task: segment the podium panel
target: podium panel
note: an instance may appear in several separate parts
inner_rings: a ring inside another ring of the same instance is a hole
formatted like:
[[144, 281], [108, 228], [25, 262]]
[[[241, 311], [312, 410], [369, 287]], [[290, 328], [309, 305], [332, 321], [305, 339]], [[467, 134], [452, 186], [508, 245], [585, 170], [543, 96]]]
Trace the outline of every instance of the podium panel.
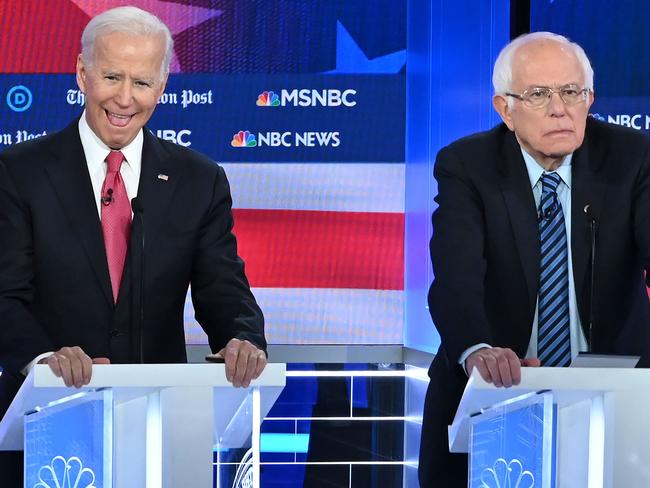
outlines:
[[[260, 425], [262, 420], [259, 407], [259, 392], [253, 389], [243, 400], [232, 419], [224, 431], [216, 437], [215, 450], [217, 454], [216, 471], [216, 487], [249, 487], [260, 486], [259, 464], [260, 460]], [[250, 435], [242, 437], [242, 434], [251, 431]]]
[[552, 394], [548, 392], [536, 393], [499, 403], [488, 408], [471, 418], [471, 434], [469, 454], [469, 488], [502, 487], [525, 487], [556, 488], [555, 479], [556, 413]]
[[[544, 423], [552, 423], [555, 430], [555, 451], [544, 451], [550, 462], [555, 462], [552, 478], [557, 488], [609, 488], [650, 486], [650, 470], [647, 463], [650, 458], [650, 443], [646, 442], [650, 434], [650, 418], [647, 414], [647, 407], [650, 403], [650, 370], [619, 368], [523, 368], [521, 384], [508, 388], [497, 388], [483, 380], [477, 372], [470, 377], [449, 432], [450, 452], [472, 452], [473, 419], [503, 403], [547, 393], [551, 395], [553, 404], [553, 419], [544, 416]], [[524, 429], [513, 431], [505, 429], [500, 442], [512, 442], [512, 436], [522, 436], [522, 442], [535, 442], [538, 434]], [[514, 457], [504, 459], [506, 467]], [[526, 465], [523, 470], [531, 470]]]
[[112, 392], [108, 390], [79, 394], [41, 409], [25, 414], [25, 486], [37, 488], [64, 487], [112, 486]]

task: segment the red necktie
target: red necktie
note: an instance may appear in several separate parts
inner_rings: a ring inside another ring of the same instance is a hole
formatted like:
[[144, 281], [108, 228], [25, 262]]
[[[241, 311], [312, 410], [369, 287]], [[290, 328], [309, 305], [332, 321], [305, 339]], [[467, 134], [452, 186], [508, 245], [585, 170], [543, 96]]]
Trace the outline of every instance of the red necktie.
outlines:
[[123, 272], [131, 225], [131, 207], [124, 183], [120, 174], [120, 168], [124, 159], [122, 152], [118, 151], [111, 151], [106, 160], [108, 166], [106, 176], [102, 187], [101, 200], [101, 221], [111, 282], [114, 301], [117, 302], [120, 284]]

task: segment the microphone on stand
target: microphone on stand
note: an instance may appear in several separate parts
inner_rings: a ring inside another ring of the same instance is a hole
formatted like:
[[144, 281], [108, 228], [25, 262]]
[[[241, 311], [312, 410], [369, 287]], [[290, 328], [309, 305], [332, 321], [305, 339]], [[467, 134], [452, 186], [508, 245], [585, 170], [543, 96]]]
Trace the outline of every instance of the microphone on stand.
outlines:
[[589, 302], [587, 338], [588, 354], [579, 353], [574, 359], [572, 364], [579, 367], [626, 368], [635, 367], [639, 361], [640, 357], [636, 355], [623, 354], [599, 353], [594, 353], [594, 310], [596, 255], [596, 244], [597, 240], [599, 223], [595, 213], [592, 209], [590, 204], [586, 204], [583, 209], [586, 216], [590, 235], [590, 260], [589, 287]]
[[145, 249], [145, 240], [144, 213], [142, 205], [138, 197], [134, 197], [131, 202], [134, 224], [137, 223], [136, 230], [139, 229], [138, 243], [141, 244], [137, 247], [139, 255], [139, 267], [132, 266], [131, 271], [132, 275], [132, 286], [137, 282], [133, 279], [133, 275], [138, 268], [138, 292], [134, 295], [138, 297], [137, 304], [133, 309], [138, 311], [135, 320], [138, 326], [131, 329], [137, 332], [139, 345], [138, 354], [138, 362], [143, 365], [144, 361], [144, 295], [145, 261], [144, 253]]
[[593, 352], [593, 333], [594, 301], [594, 293], [595, 269], [596, 259], [595, 255], [597, 231], [598, 227], [597, 221], [591, 209], [590, 203], [584, 206], [584, 213], [586, 214], [589, 225], [590, 233], [590, 273], [589, 296], [588, 335], [587, 340], [589, 352]]

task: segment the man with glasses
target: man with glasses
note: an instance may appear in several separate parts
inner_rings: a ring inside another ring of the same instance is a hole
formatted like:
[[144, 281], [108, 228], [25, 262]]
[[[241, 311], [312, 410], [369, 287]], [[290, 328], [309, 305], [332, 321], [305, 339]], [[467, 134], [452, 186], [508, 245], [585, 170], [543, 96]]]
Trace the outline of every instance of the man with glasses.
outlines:
[[439, 152], [434, 171], [438, 184], [438, 207], [433, 216], [432, 260], [435, 279], [429, 293], [429, 309], [442, 341], [429, 372], [431, 380], [425, 403], [419, 468], [421, 487], [467, 487], [467, 456], [448, 453], [447, 425], [451, 423], [468, 376], [476, 367], [486, 381], [506, 388], [521, 381], [521, 366], [568, 366], [579, 351], [641, 355], [644, 364], [650, 311], [643, 270], [650, 268], [650, 140], [639, 132], [599, 122], [587, 115], [594, 98], [593, 70], [582, 48], [559, 35], [541, 32], [520, 36], [505, 47], [495, 61], [493, 105], [504, 122], [492, 130], [458, 140]]

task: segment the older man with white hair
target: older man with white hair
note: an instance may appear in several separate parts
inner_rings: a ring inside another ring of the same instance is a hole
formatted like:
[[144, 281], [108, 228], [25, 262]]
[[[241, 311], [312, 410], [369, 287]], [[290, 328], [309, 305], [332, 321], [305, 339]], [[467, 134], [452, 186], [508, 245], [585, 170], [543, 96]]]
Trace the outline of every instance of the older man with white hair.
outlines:
[[[0, 155], [0, 367], [0, 416], [4, 412], [28, 370], [37, 362], [45, 363], [69, 386], [79, 387], [91, 381], [93, 363], [176, 363], [187, 362], [184, 329], [184, 303], [190, 283], [197, 320], [206, 332], [212, 351], [224, 359], [228, 379], [235, 386], [248, 386], [266, 365], [263, 317], [248, 284], [232, 231], [233, 223], [229, 186], [223, 169], [203, 155], [155, 137], [145, 126], [165, 89], [173, 47], [170, 31], [156, 16], [135, 7], [122, 7], [106, 11], [90, 20], [82, 36], [82, 51], [76, 65], [77, 83], [86, 96], [85, 112], [64, 130], [11, 148]], [[20, 485], [20, 462], [0, 466], [0, 487]], [[143, 258], [146, 264], [144, 276], [138, 276]], [[132, 224], [132, 213], [141, 224]]]
[[650, 268], [650, 140], [639, 132], [610, 125], [587, 116], [594, 98], [593, 70], [582, 48], [559, 34], [540, 32], [520, 36], [505, 47], [495, 61], [493, 106], [504, 122], [490, 131], [459, 139], [439, 152], [434, 171], [438, 184], [438, 207], [433, 216], [432, 260], [435, 278], [429, 293], [430, 312], [441, 337], [441, 346], [429, 370], [431, 380], [425, 403], [419, 466], [421, 487], [467, 487], [467, 457], [448, 452], [447, 426], [452, 420], [468, 376], [475, 367], [486, 381], [506, 388], [521, 381], [521, 366], [567, 366], [580, 351], [642, 355], [641, 364], [646, 364], [650, 313], [644, 271]]

